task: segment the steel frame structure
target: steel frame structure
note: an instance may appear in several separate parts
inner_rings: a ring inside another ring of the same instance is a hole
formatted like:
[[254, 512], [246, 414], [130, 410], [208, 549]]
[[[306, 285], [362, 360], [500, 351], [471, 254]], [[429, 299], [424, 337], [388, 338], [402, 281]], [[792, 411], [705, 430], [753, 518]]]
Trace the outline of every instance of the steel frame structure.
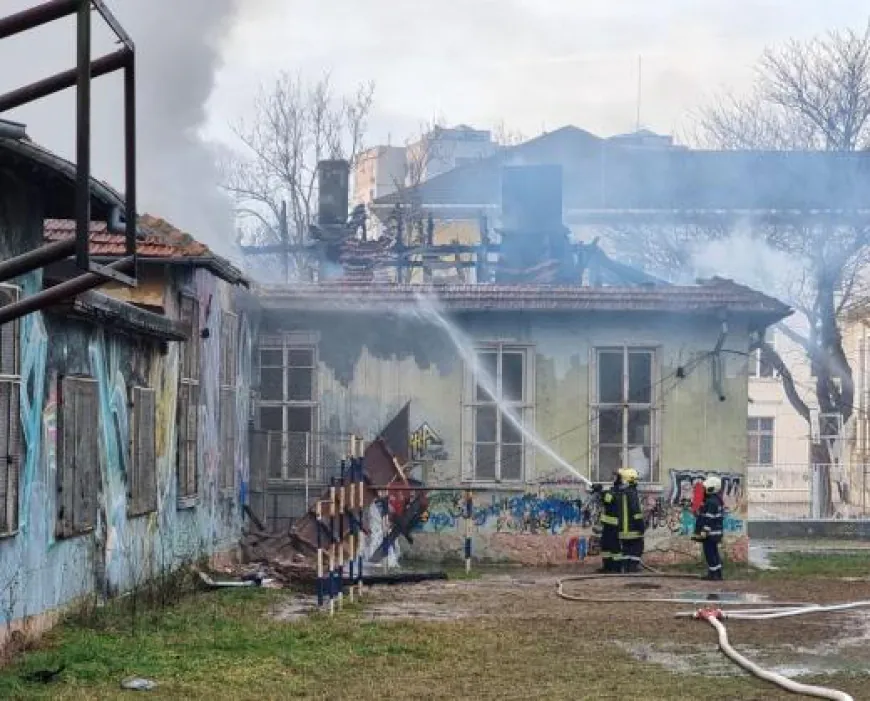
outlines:
[[[0, 114], [71, 87], [76, 86], [76, 153], [75, 202], [76, 233], [74, 241], [46, 245], [0, 263], [0, 282], [61, 260], [74, 254], [77, 266], [83, 272], [80, 276], [0, 309], [0, 324], [9, 321], [96, 286], [109, 279], [131, 286], [136, 286], [136, 245], [137, 227], [136, 204], [136, 132], [135, 47], [133, 41], [102, 0], [51, 0], [0, 19], [0, 40], [44, 25], [71, 15], [76, 15], [77, 47], [77, 67], [0, 95]], [[89, 254], [89, 234], [91, 215], [91, 80], [119, 70], [124, 73], [124, 115], [125, 203], [123, 217], [126, 248], [124, 258], [109, 265], [102, 265], [92, 261]], [[122, 48], [92, 60], [92, 16], [95, 9], [116, 36]]]

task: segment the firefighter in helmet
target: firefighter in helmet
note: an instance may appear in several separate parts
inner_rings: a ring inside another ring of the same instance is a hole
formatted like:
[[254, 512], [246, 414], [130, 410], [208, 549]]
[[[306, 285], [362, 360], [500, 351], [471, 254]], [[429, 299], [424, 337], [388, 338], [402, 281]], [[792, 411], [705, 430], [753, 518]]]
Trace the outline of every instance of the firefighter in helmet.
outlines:
[[623, 468], [619, 474], [624, 487], [619, 496], [618, 515], [618, 535], [624, 571], [633, 573], [641, 571], [641, 560], [644, 549], [644, 543], [645, 523], [637, 487], [638, 475], [637, 471], [631, 468]]
[[718, 476], [710, 475], [704, 480], [705, 500], [696, 514], [695, 529], [693, 539], [701, 543], [708, 570], [706, 578], [710, 580], [719, 581], [723, 580], [722, 564], [719, 549], [723, 533], [724, 505], [721, 493], [721, 480]]
[[602, 567], [598, 572], [607, 573], [620, 573], [622, 569], [622, 557], [619, 538], [619, 500], [623, 486], [620, 474], [615, 472], [613, 485], [605, 491], [600, 484], [594, 486], [593, 491], [600, 495], [602, 510], [596, 530], [600, 535], [602, 562]]

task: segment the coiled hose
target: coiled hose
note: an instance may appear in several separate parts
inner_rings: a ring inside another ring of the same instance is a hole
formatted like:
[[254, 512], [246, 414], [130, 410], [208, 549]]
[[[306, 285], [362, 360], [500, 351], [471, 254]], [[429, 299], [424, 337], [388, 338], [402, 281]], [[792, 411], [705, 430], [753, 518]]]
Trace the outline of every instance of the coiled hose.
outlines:
[[[859, 601], [825, 606], [814, 604], [787, 602], [771, 602], [767, 608], [756, 607], [739, 610], [722, 610], [718, 608], [705, 608], [695, 612], [679, 612], [676, 617], [688, 617], [708, 621], [717, 632], [719, 647], [726, 656], [748, 672], [789, 692], [817, 698], [830, 699], [834, 701], [854, 701], [853, 697], [838, 690], [803, 684], [771, 671], [762, 668], [736, 651], [729, 642], [726, 628], [720, 620], [728, 618], [738, 620], [768, 620], [814, 613], [835, 612], [865, 607], [870, 607], [870, 601]], [[698, 580], [703, 578], [698, 575], [662, 573], [644, 565], [648, 573], [624, 574], [600, 573], [565, 577], [557, 580], [557, 596], [569, 601], [584, 603], [638, 603], [638, 598], [621, 597], [607, 598], [579, 596], [565, 593], [564, 584], [568, 582], [579, 582], [597, 579], [667, 579]], [[710, 604], [715, 602], [716, 606], [740, 606], [741, 602], [717, 601], [714, 596], [703, 599], [669, 598], [645, 598], [641, 601], [659, 603]]]

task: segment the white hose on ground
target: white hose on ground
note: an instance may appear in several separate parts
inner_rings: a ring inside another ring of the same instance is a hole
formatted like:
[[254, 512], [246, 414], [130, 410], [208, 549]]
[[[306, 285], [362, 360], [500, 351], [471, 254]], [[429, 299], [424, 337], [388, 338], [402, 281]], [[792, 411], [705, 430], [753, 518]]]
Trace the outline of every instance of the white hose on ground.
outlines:
[[743, 610], [732, 612], [728, 612], [726, 617], [738, 620], [768, 620], [812, 613], [822, 613], [843, 611], [853, 609], [870, 607], [870, 601], [859, 601], [840, 604], [823, 606], [819, 605], [808, 606], [795, 609], [776, 611], [763, 612], [759, 610]]
[[854, 701], [853, 697], [841, 691], [827, 688], [803, 684], [771, 671], [762, 668], [736, 651], [730, 644], [725, 626], [717, 619], [715, 614], [710, 612], [698, 615], [709, 622], [715, 629], [718, 635], [719, 647], [726, 656], [747, 671], [759, 678], [774, 684], [790, 692], [807, 696], [835, 701]]

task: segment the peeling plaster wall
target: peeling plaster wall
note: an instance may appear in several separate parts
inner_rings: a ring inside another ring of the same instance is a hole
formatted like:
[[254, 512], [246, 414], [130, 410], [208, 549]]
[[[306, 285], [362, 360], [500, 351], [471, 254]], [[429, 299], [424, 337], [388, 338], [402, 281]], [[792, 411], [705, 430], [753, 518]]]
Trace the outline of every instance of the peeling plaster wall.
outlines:
[[[142, 585], [147, 579], [194, 560], [235, 550], [241, 530], [242, 510], [248, 486], [248, 426], [250, 385], [251, 331], [247, 317], [242, 314], [238, 346], [236, 422], [235, 489], [222, 493], [219, 488], [219, 405], [220, 321], [223, 311], [234, 307], [235, 290], [206, 271], [196, 271], [180, 284], [199, 298], [202, 328], [210, 329], [209, 337], [201, 340], [201, 399], [198, 461], [199, 493], [196, 506], [178, 510], [176, 500], [176, 409], [180, 343], [169, 343], [164, 354], [154, 342], [119, 334], [109, 327], [36, 313], [23, 318], [21, 325], [21, 418], [26, 448], [22, 463], [19, 533], [0, 541], [0, 645], [4, 628], [26, 627], [32, 619], [34, 629], [43, 627], [38, 620], [87, 595], [108, 596]], [[57, 460], [57, 382], [60, 375], [86, 373], [98, 383], [101, 490], [99, 494], [97, 528], [90, 534], [62, 540], [55, 539]], [[156, 439], [158, 512], [131, 518], [127, 512], [126, 468], [129, 457], [128, 391], [135, 385], [151, 386], [157, 393]], [[38, 272], [20, 280], [27, 295], [42, 288]], [[177, 287], [166, 294], [167, 314], [177, 318]]]
[[[586, 477], [590, 474], [590, 400], [594, 348], [625, 345], [657, 348], [659, 407], [660, 479], [647, 490], [647, 513], [653, 524], [646, 546], [653, 560], [697, 554], [698, 547], [687, 539], [694, 519], [671, 487], [681, 475], [712, 472], [739, 477], [745, 476], [746, 446], [748, 325], [732, 321], [722, 355], [724, 402], [713, 389], [712, 359], [702, 357], [714, 349], [722, 325], [715, 319], [694, 319], [649, 315], [610, 314], [559, 316], [524, 312], [466, 316], [460, 322], [466, 335], [474, 340], [529, 344], [534, 352], [534, 427], [539, 436]], [[461, 356], [440, 330], [399, 316], [325, 315], [320, 318], [270, 313], [263, 326], [264, 332], [305, 331], [319, 338], [318, 398], [321, 430], [344, 433], [357, 432], [370, 441], [407, 401], [411, 401], [411, 431], [424, 423], [442, 439], [442, 455], [423, 466], [421, 477], [429, 485], [459, 485], [471, 455], [470, 426], [462, 402], [465, 370]], [[586, 495], [564, 484], [573, 477], [540, 451], [532, 451], [527, 460], [526, 493], [479, 494], [489, 514], [474, 526], [476, 554], [485, 558], [541, 562], [566, 561], [572, 540], [590, 535], [589, 526], [562, 516], [557, 529], [498, 527], [498, 523], [523, 523], [539, 512], [551, 520], [553, 508], [560, 514], [581, 514]], [[435, 514], [416, 536], [413, 551], [425, 557], [462, 554], [463, 520], [447, 520]], [[738, 558], [746, 556], [746, 505], [741, 483], [739, 494], [730, 503], [728, 550]], [[684, 379], [676, 379], [677, 369], [691, 367]], [[538, 482], [563, 482], [561, 486], [539, 487]]]

